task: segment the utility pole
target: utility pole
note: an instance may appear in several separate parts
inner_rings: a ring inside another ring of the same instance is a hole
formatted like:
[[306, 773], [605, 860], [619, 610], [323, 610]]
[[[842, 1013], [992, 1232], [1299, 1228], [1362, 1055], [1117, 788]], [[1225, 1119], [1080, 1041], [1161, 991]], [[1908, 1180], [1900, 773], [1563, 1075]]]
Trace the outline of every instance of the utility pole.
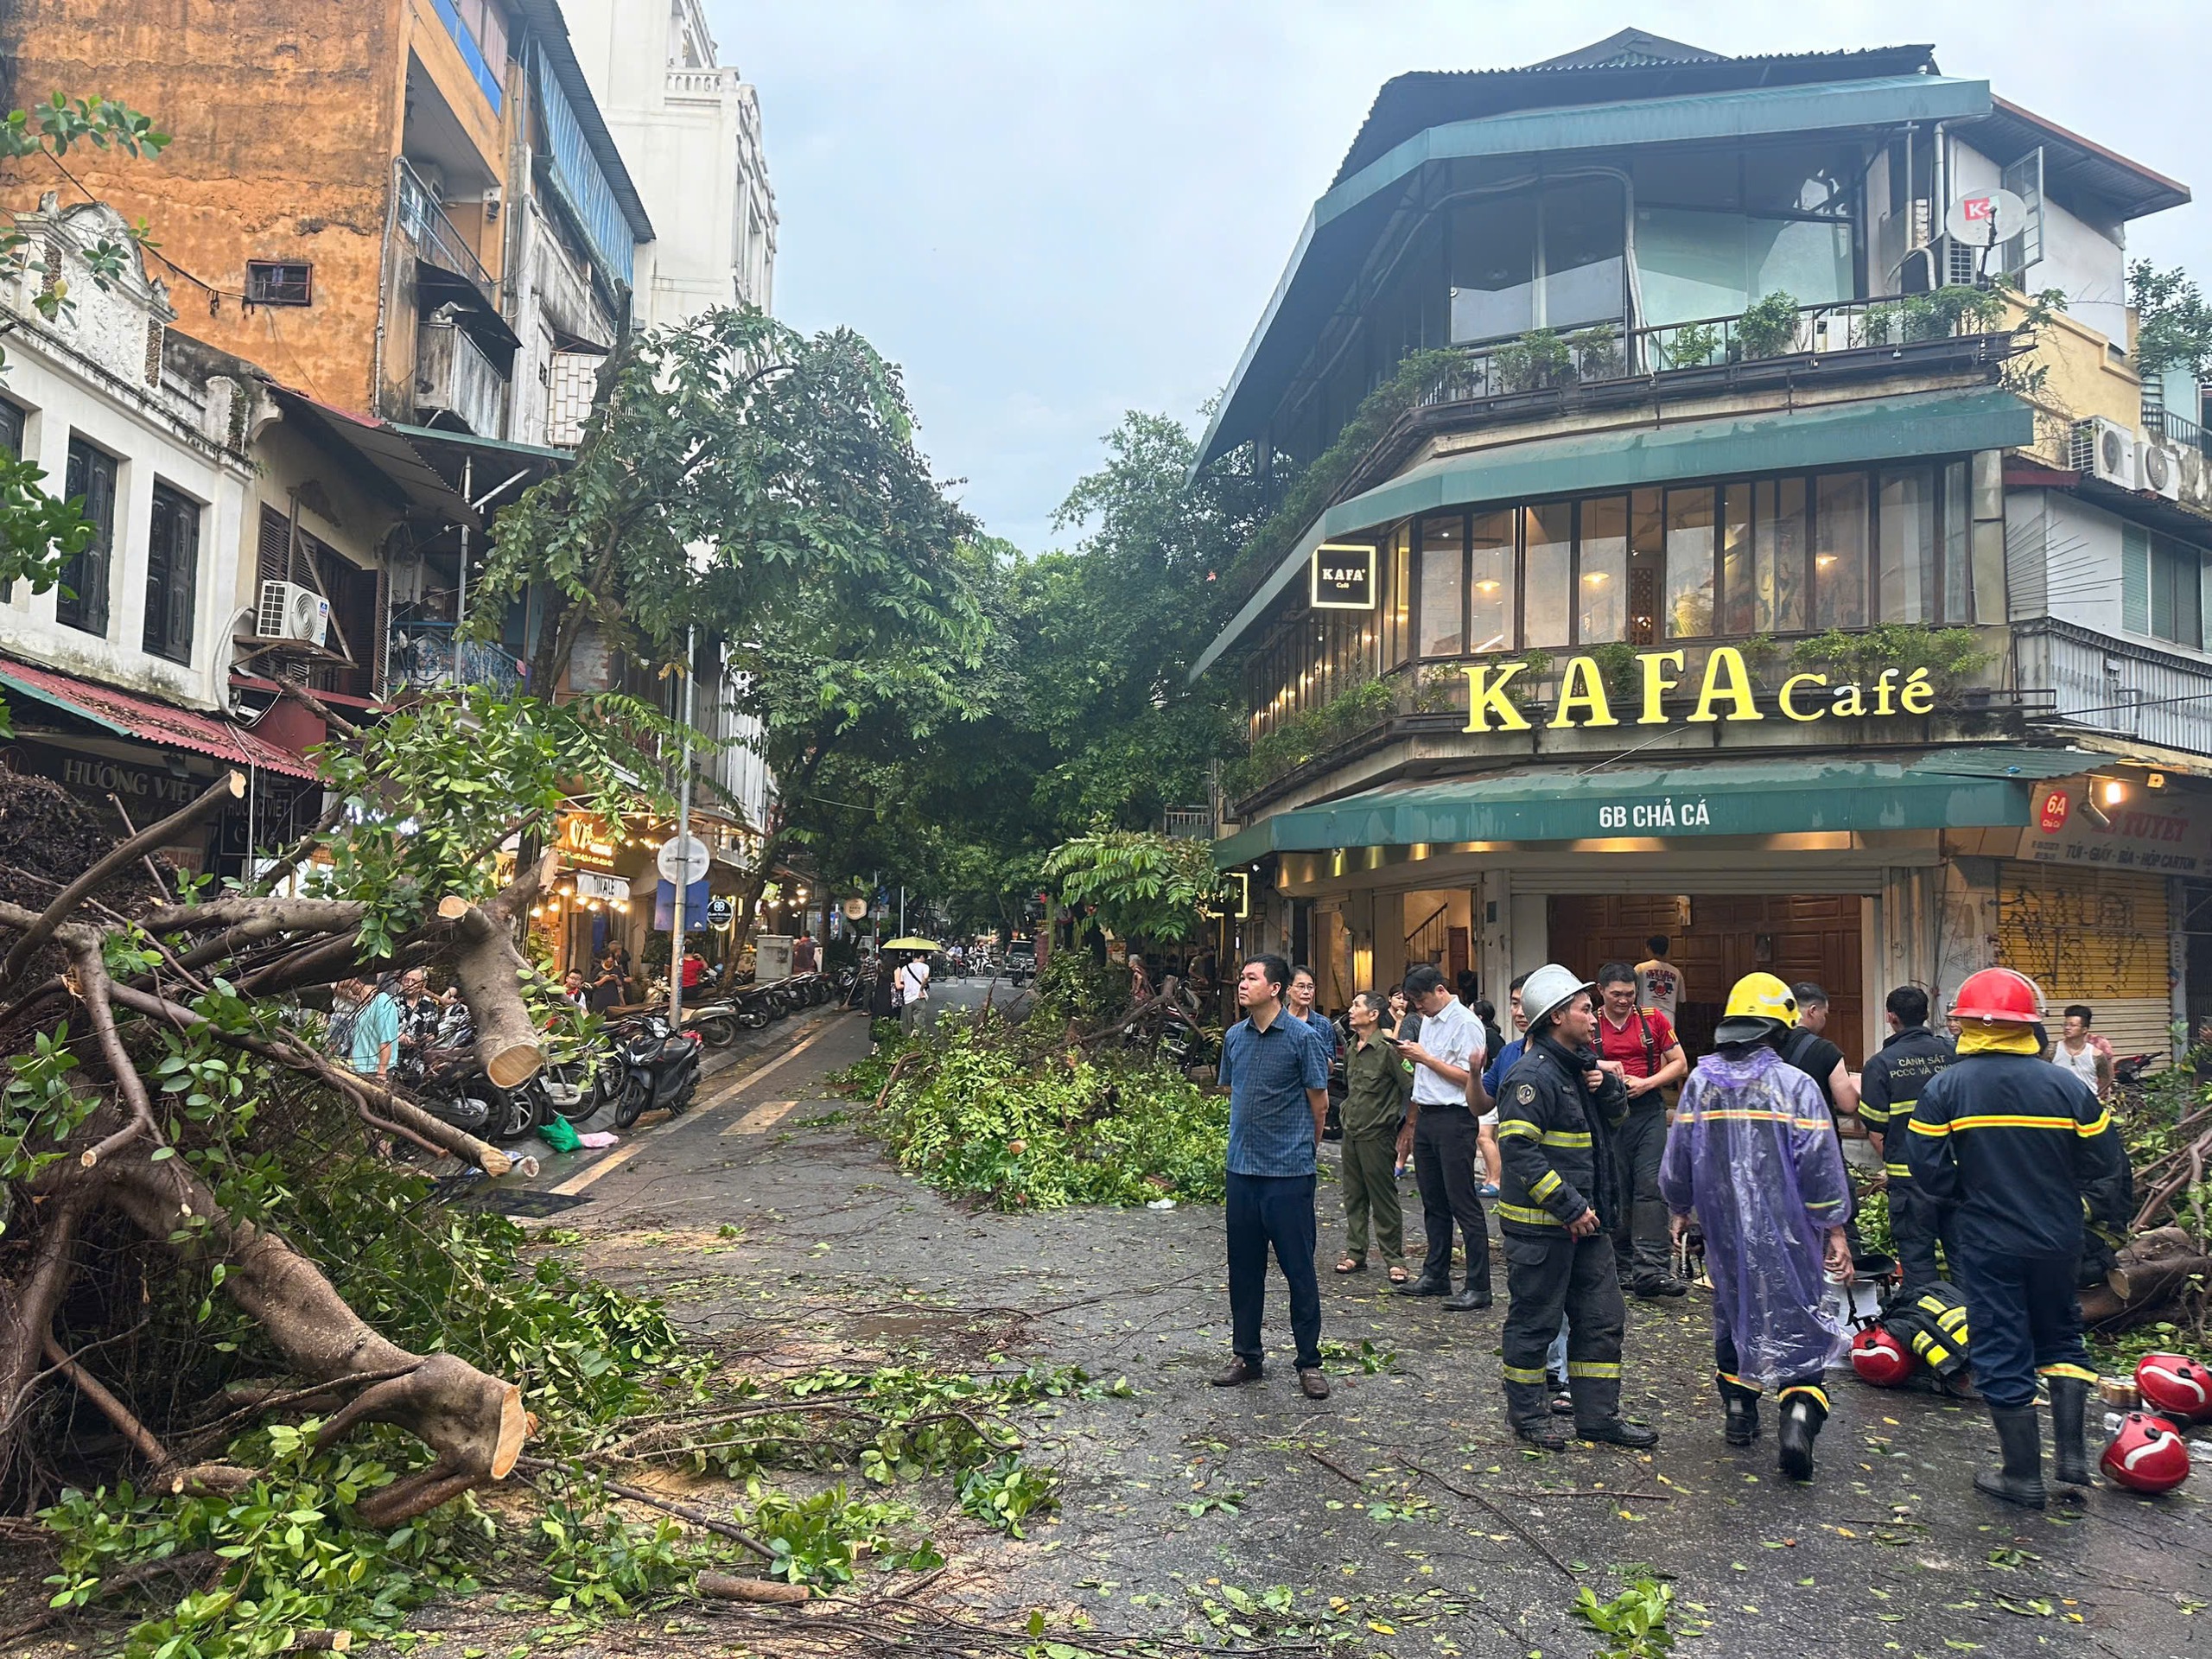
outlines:
[[677, 879], [673, 882], [672, 920], [673, 927], [671, 957], [670, 1017], [673, 1029], [682, 1031], [683, 993], [683, 969], [685, 950], [686, 901], [689, 882], [688, 862], [692, 761], [690, 736], [694, 713], [694, 668], [696, 661], [696, 626], [687, 630], [687, 650], [683, 679], [683, 733], [681, 747], [678, 816], [677, 831], [679, 851]]

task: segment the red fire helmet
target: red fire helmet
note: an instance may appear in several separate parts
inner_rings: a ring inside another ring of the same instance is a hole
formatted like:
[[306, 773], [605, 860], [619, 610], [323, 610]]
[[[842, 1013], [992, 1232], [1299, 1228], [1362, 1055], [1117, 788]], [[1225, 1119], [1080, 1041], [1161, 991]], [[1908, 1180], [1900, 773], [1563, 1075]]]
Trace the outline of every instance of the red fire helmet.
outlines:
[[2152, 1413], [2129, 1412], [2100, 1459], [2104, 1473], [2116, 1484], [2131, 1491], [2152, 1494], [2171, 1491], [2183, 1483], [2190, 1470], [2190, 1455], [2187, 1446], [2171, 1422]]
[[2029, 1024], [2044, 1020], [2045, 1012], [2043, 995], [2031, 981], [2009, 969], [1991, 968], [1970, 975], [1961, 985], [1951, 1013], [1961, 1020], [1979, 1020], [2003, 1023]]
[[1876, 1386], [1888, 1388], [1901, 1386], [1918, 1367], [1919, 1362], [1891, 1332], [1879, 1325], [1861, 1331], [1853, 1340], [1850, 1352], [1851, 1363], [1856, 1374], [1863, 1380]]
[[2188, 1423], [2212, 1416], [2212, 1371], [2191, 1357], [2153, 1352], [2140, 1358], [2134, 1375], [2143, 1404], [2178, 1422]]

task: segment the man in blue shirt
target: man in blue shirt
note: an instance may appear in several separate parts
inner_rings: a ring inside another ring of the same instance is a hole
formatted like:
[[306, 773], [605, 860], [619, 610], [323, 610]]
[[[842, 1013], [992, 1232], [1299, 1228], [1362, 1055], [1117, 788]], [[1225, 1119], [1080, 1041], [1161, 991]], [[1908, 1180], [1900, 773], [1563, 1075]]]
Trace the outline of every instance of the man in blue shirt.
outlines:
[[1292, 973], [1281, 956], [1262, 955], [1243, 963], [1236, 993], [1245, 1014], [1224, 1036], [1218, 1077], [1231, 1099], [1227, 1161], [1226, 1231], [1234, 1358], [1212, 1385], [1228, 1388], [1259, 1380], [1264, 1365], [1261, 1334], [1269, 1247], [1287, 1283], [1300, 1387], [1309, 1399], [1326, 1399], [1331, 1392], [1319, 1354], [1320, 1306], [1316, 1269], [1316, 1155], [1327, 1108], [1328, 1052], [1311, 1028], [1287, 1011], [1283, 1000]]

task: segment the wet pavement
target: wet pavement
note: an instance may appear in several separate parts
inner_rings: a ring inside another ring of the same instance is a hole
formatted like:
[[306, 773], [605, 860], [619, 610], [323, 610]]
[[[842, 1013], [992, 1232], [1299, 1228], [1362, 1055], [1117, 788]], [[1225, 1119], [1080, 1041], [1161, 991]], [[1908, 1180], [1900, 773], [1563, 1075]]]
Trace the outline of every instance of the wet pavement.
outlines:
[[1723, 1445], [1704, 1299], [1630, 1307], [1624, 1407], [1663, 1433], [1654, 1454], [1583, 1446], [1556, 1455], [1524, 1449], [1506, 1427], [1498, 1385], [1499, 1306], [1472, 1314], [1393, 1297], [1380, 1273], [1335, 1276], [1337, 1189], [1322, 1188], [1323, 1296], [1336, 1395], [1309, 1402], [1296, 1390], [1279, 1279], [1268, 1307], [1272, 1369], [1259, 1385], [1224, 1392], [1205, 1382], [1228, 1357], [1220, 1213], [1208, 1207], [1007, 1216], [967, 1211], [901, 1176], [856, 1129], [868, 1104], [835, 1097], [822, 1078], [867, 1052], [867, 1020], [836, 1015], [785, 1045], [792, 1058], [725, 1089], [591, 1178], [558, 1224], [583, 1233], [577, 1257], [606, 1278], [664, 1296], [684, 1321], [773, 1366], [926, 1357], [942, 1365], [1062, 1362], [1134, 1384], [1135, 1396], [1077, 1402], [1041, 1428], [1033, 1455], [1062, 1471], [1064, 1514], [1018, 1544], [978, 1532], [946, 1539], [955, 1569], [940, 1589], [995, 1611], [1132, 1634], [1247, 1630], [1256, 1643], [1355, 1636], [1371, 1654], [1589, 1655], [1598, 1638], [1569, 1612], [1580, 1585], [1609, 1599], [1629, 1575], [1662, 1575], [1677, 1597], [1670, 1626], [1688, 1651], [1747, 1656], [2198, 1654], [2212, 1605], [2205, 1506], [2212, 1471], [2163, 1501], [2102, 1489], [2041, 1514], [2008, 1510], [1971, 1490], [1972, 1471], [1993, 1459], [1994, 1439], [1981, 1408], [1832, 1376], [1835, 1411], [1820, 1442], [1816, 1482], [1799, 1488], [1777, 1476], [1771, 1436], [1744, 1452]]

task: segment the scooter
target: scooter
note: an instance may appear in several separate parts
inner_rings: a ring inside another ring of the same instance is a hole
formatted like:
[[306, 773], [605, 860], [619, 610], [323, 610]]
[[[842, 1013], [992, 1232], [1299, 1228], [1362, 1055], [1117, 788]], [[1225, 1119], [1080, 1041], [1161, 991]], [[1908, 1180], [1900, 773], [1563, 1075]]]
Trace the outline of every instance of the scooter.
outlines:
[[677, 1115], [688, 1107], [696, 1091], [701, 1065], [702, 1039], [697, 1031], [674, 1032], [664, 1015], [646, 1013], [624, 1023], [617, 1031], [617, 1059], [623, 1073], [614, 1109], [614, 1127], [626, 1129], [646, 1110], [664, 1109]]

